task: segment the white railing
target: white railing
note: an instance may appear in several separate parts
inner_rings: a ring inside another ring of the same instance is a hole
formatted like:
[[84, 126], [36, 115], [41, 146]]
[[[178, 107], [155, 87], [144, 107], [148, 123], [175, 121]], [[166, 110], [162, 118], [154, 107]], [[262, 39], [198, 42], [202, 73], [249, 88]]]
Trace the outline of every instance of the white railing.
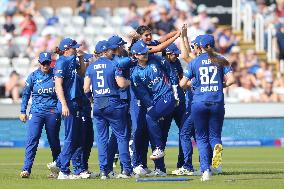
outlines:
[[232, 0], [232, 26], [233, 30], [237, 31], [241, 31], [241, 0]]
[[267, 30], [267, 58], [268, 62], [272, 62], [277, 60], [277, 54], [276, 56], [277, 51], [275, 41], [276, 30], [274, 26], [273, 25], [269, 25], [268, 29]]
[[264, 38], [264, 19], [262, 15], [261, 14], [257, 14], [256, 16], [255, 25], [255, 48], [257, 52], [263, 52], [264, 50], [264, 43], [265, 45]]
[[244, 35], [243, 37], [245, 42], [252, 42], [252, 35], [253, 29], [252, 31], [253, 25], [252, 8], [250, 4], [246, 3], [245, 5], [242, 19], [243, 19], [244, 32], [243, 35]]

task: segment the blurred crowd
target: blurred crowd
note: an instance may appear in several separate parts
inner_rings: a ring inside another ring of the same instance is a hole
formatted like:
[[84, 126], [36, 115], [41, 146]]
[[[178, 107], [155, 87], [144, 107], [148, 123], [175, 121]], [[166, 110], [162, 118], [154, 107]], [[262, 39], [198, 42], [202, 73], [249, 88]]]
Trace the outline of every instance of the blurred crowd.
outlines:
[[[20, 100], [21, 90], [24, 84], [25, 77], [38, 67], [36, 60], [40, 51], [53, 51], [62, 37], [72, 37], [82, 44], [81, 49], [86, 52], [92, 52], [97, 41], [108, 37], [116, 33], [124, 37], [129, 43], [134, 30], [140, 25], [148, 25], [152, 30], [154, 35], [154, 39], [181, 27], [184, 23], [188, 23], [188, 36], [190, 40], [194, 40], [197, 35], [201, 35], [207, 33], [214, 34], [216, 43], [216, 50], [227, 57], [231, 64], [238, 82], [233, 86], [226, 89], [226, 102], [284, 102], [284, 86], [283, 75], [279, 72], [275, 72], [275, 67], [264, 60], [259, 59], [254, 49], [242, 49], [240, 45], [241, 36], [234, 35], [231, 26], [219, 26], [219, 18], [208, 16], [206, 6], [202, 4], [196, 5], [190, 0], [150, 0], [146, 7], [138, 7], [135, 1], [131, 2], [128, 7], [117, 7], [112, 10], [108, 8], [96, 8], [96, 0], [78, 0], [76, 9], [74, 10], [70, 7], [60, 7], [56, 9], [49, 7], [44, 7], [36, 10], [36, 3], [32, 0], [0, 0], [0, 19], [1, 31], [0, 42], [1, 46], [0, 57], [0, 96], [12, 98], [14, 103]], [[260, 13], [264, 16], [266, 29], [269, 25], [273, 24], [277, 30], [276, 36], [279, 61], [284, 58], [284, 0], [276, 0], [276, 2], [267, 4], [264, 0], [247, 0], [244, 2], [249, 2], [253, 8], [254, 14]], [[57, 57], [54, 54], [53, 59], [53, 65]]]

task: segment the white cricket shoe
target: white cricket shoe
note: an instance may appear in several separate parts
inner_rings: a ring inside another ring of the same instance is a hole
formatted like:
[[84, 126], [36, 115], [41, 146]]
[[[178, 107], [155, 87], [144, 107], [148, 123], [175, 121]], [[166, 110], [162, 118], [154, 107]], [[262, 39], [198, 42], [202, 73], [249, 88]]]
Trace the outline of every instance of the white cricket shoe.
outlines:
[[202, 182], [205, 182], [211, 180], [211, 173], [209, 169], [207, 169], [207, 170], [203, 172], [201, 179]]
[[101, 180], [105, 180], [109, 178], [108, 177], [105, 172], [101, 172], [100, 174], [100, 178]]
[[155, 170], [148, 174], [145, 175], [150, 177], [154, 176], [159, 177], [163, 177], [167, 176], [167, 174], [159, 169], [155, 169]]
[[81, 172], [79, 175], [82, 179], [86, 179], [90, 178], [91, 174], [87, 171], [83, 171], [85, 172]]
[[116, 178], [118, 179], [122, 178], [123, 179], [128, 179], [132, 177], [132, 174], [128, 173], [124, 171], [122, 173], [118, 174]]
[[156, 160], [161, 158], [165, 156], [165, 155], [164, 151], [159, 148], [156, 148], [153, 152], [151, 156], [150, 157], [151, 160]]
[[47, 168], [51, 171], [51, 173], [58, 175], [60, 171], [60, 168], [56, 166], [56, 162], [54, 161], [52, 162], [47, 164]]
[[108, 177], [112, 179], [115, 178], [117, 178], [118, 174], [116, 172], [112, 171], [108, 173]]
[[138, 166], [134, 168], [133, 167], [133, 172], [137, 175], [142, 176], [147, 174], [148, 173], [144, 170], [143, 165], [140, 165]]
[[74, 180], [82, 179], [81, 175], [69, 175], [69, 179]]
[[146, 174], [150, 174], [152, 171], [150, 169], [146, 168], [143, 169], [146, 171]]
[[65, 180], [70, 179], [70, 175], [68, 174], [64, 174], [64, 173], [60, 171], [58, 175], [57, 179], [61, 180]]

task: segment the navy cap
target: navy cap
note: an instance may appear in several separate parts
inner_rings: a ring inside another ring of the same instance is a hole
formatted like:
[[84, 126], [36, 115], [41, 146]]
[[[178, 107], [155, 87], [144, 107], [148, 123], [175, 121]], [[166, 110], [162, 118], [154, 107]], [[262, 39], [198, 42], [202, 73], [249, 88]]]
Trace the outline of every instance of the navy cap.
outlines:
[[59, 49], [62, 51], [66, 49], [67, 48], [78, 48], [82, 45], [79, 44], [74, 40], [70, 38], [65, 38], [62, 40], [61, 41], [59, 45]]
[[52, 61], [51, 57], [51, 53], [49, 52], [41, 52], [39, 55], [39, 60], [38, 60], [40, 64], [46, 61], [52, 62], [50, 61]]
[[127, 42], [125, 42], [122, 38], [117, 35], [115, 35], [111, 37], [108, 39], [108, 41], [111, 45], [112, 47], [110, 48], [114, 49], [119, 47], [119, 46], [127, 44]]
[[190, 42], [193, 44], [197, 44], [195, 45], [200, 46], [200, 42], [204, 35], [199, 35], [192, 41]]
[[96, 53], [101, 53], [109, 49], [111, 49], [111, 44], [106, 40], [102, 40], [104, 41], [99, 41], [96, 46], [95, 49]]
[[200, 41], [200, 46], [204, 48], [208, 45], [210, 45], [212, 47], [216, 46], [215, 45], [215, 41], [213, 35], [205, 34], [207, 35], [203, 35], [202, 39]]
[[84, 62], [88, 62], [89, 60], [89, 59], [93, 57], [93, 54], [85, 53], [83, 55]]
[[148, 46], [142, 41], [144, 40], [138, 40], [136, 43], [135, 42], [131, 48], [131, 53], [134, 54], [144, 54], [148, 52], [149, 50], [150, 49], [146, 47]]
[[181, 52], [176, 45], [176, 44], [173, 43], [169, 45], [165, 50], [166, 53], [175, 54], [181, 54]]

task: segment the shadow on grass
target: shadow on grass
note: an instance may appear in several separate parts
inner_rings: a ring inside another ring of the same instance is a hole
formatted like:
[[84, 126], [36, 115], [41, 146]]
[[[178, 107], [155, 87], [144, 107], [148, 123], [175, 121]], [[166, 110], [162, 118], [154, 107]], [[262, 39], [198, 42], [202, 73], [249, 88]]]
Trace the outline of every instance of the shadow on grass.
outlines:
[[272, 174], [284, 174], [284, 170], [282, 171], [233, 171], [223, 172], [222, 175], [247, 175], [252, 174], [253, 176], [253, 174], [257, 175]]

